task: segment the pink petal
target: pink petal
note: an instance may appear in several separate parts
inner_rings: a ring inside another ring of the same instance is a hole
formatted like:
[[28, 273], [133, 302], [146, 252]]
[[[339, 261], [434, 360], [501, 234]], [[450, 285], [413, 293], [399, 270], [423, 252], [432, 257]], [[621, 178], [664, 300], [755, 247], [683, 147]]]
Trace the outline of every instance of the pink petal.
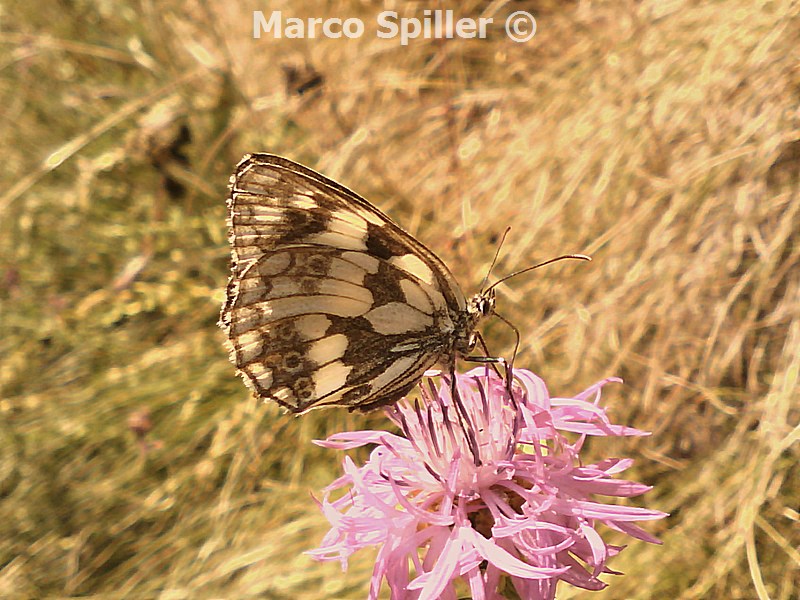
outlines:
[[535, 567], [520, 560], [498, 546], [491, 540], [485, 538], [470, 528], [460, 528], [460, 536], [474, 547], [484, 558], [510, 575], [532, 579], [549, 578], [563, 573], [566, 569], [560, 568], [555, 569]]
[[595, 566], [594, 575], [598, 575], [601, 570], [600, 566], [604, 565], [607, 559], [607, 551], [605, 543], [595, 529], [587, 525], [582, 523], [579, 528], [585, 539], [588, 543], [592, 553], [592, 562]]
[[436, 559], [433, 570], [419, 576], [409, 584], [408, 590], [421, 589], [419, 600], [437, 600], [454, 577], [458, 559], [462, 551], [462, 542], [452, 535], [446, 542], [441, 552]]
[[345, 432], [336, 433], [330, 436], [325, 440], [313, 440], [313, 443], [321, 447], [346, 450], [364, 446], [370, 444], [381, 444], [383, 438], [394, 439], [407, 445], [408, 441], [401, 437], [384, 431], [366, 430], [361, 431]]

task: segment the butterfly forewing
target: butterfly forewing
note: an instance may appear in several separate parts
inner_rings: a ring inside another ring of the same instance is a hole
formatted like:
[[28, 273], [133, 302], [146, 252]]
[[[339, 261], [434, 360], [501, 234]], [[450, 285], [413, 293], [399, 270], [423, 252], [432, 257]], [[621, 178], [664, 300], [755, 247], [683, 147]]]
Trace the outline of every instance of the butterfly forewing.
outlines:
[[364, 199], [339, 184], [287, 159], [267, 154], [246, 155], [231, 178], [228, 201], [232, 270], [220, 322], [229, 337], [232, 361], [258, 397], [275, 401], [295, 413], [326, 405], [340, 405], [363, 411], [393, 402], [410, 390], [428, 369], [438, 362], [452, 365], [457, 347], [475, 324], [463, 294], [445, 265], [429, 250]]

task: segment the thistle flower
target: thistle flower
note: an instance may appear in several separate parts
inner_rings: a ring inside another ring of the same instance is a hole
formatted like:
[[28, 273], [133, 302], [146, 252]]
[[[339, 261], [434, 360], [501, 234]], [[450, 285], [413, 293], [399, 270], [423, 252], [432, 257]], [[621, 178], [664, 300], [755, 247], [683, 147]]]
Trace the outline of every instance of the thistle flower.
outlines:
[[[607, 568], [607, 561], [623, 549], [606, 543], [595, 528], [600, 523], [645, 542], [660, 542], [633, 523], [666, 517], [659, 511], [600, 503], [594, 496], [634, 497], [652, 489], [640, 483], [612, 478], [632, 465], [631, 459], [609, 459], [583, 466], [578, 455], [587, 436], [640, 436], [648, 433], [611, 423], [599, 403], [601, 387], [617, 378], [602, 380], [573, 398], [550, 398], [544, 382], [530, 371], [514, 370], [513, 394], [509, 394], [503, 378], [482, 367], [456, 376], [454, 399], [449, 378], [443, 376], [438, 388], [430, 374], [420, 383], [423, 403], [403, 400], [386, 410], [389, 417], [401, 430], [401, 434], [369, 430], [340, 433], [315, 443], [328, 448], [349, 449], [369, 444], [376, 445], [365, 465], [359, 467], [347, 456], [343, 475], [326, 488], [320, 507], [332, 526], [319, 548], [308, 553], [318, 560], [340, 560], [345, 570], [349, 555], [364, 547], [379, 546], [368, 598], [377, 598], [383, 579], [387, 579], [392, 599], [456, 599], [455, 581], [462, 580], [475, 600], [497, 598], [510, 580], [520, 598], [553, 599], [559, 580], [592, 591], [606, 587], [598, 575], [615, 572]], [[334, 501], [331, 492], [345, 488], [347, 492]], [[564, 433], [578, 434], [572, 442]]]

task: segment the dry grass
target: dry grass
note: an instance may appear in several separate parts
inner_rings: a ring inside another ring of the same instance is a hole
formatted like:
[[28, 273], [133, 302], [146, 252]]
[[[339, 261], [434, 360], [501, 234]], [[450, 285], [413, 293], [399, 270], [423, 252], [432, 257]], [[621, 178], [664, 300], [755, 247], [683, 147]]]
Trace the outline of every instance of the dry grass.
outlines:
[[[247, 151], [267, 150], [308, 163], [367, 196], [442, 256], [470, 292], [483, 276], [500, 232], [513, 225], [497, 274], [568, 251], [591, 253], [594, 263], [557, 265], [501, 286], [498, 309], [525, 333], [518, 364], [540, 373], [556, 393], [569, 394], [606, 375], [621, 375], [627, 383], [605, 394], [616, 420], [655, 432], [645, 440], [601, 440], [596, 453], [637, 456], [636, 478], [656, 486], [644, 502], [673, 516], [649, 528], [665, 541], [660, 548], [634, 542], [612, 566], [627, 573], [600, 594], [560, 594], [564, 598], [796, 598], [800, 593], [799, 376], [800, 366], [800, 11], [796, 2], [567, 2], [514, 2], [537, 13], [540, 33], [529, 44], [513, 45], [498, 31], [485, 41], [415, 41], [406, 48], [368, 32], [358, 40], [251, 40], [253, 3], [135, 2], [64, 2], [55, 18], [43, 0], [11, 1], [3, 10], [0, 37], [3, 161], [0, 192], [0, 597], [65, 596], [191, 598], [364, 598], [373, 556], [357, 556], [346, 576], [333, 564], [315, 564], [300, 553], [318, 543], [326, 525], [309, 497], [336, 476], [341, 456], [308, 443], [335, 431], [385, 422], [380, 414], [365, 418], [331, 410], [296, 419], [250, 399], [227, 360], [215, 322], [228, 269], [223, 197], [231, 166]], [[284, 12], [298, 16], [358, 16], [370, 25], [378, 9], [363, 3], [286, 4]], [[282, 64], [313, 65], [326, 84], [301, 96], [288, 92]], [[147, 408], [153, 424], [144, 453], [127, 423], [130, 415]], [[484, 329], [492, 347], [507, 353], [512, 339], [496, 321]], [[461, 3], [457, 14], [476, 16], [498, 5]]]

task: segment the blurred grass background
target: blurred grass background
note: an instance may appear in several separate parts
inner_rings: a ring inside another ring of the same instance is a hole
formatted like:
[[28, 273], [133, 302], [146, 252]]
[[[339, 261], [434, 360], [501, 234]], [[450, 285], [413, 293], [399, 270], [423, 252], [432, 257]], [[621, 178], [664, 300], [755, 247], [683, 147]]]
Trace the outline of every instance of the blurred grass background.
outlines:
[[[309, 443], [332, 432], [386, 424], [380, 413], [364, 417], [333, 409], [296, 419], [251, 399], [227, 359], [216, 323], [228, 269], [224, 200], [229, 173], [244, 152], [269, 150], [305, 163], [365, 195], [439, 254], [469, 293], [477, 289], [505, 226], [513, 225], [495, 276], [569, 251], [593, 254], [593, 264], [562, 263], [507, 283], [499, 289], [498, 309], [524, 332], [518, 364], [542, 375], [555, 395], [574, 394], [603, 376], [622, 375], [626, 384], [605, 389], [614, 420], [654, 432], [650, 439], [595, 440], [594, 456], [635, 456], [634, 477], [656, 487], [638, 502], [673, 514], [648, 527], [665, 545], [634, 543], [611, 564], [626, 576], [605, 576], [611, 587], [596, 594], [561, 588], [559, 598], [797, 598], [800, 590], [800, 500], [798, 371], [800, 367], [800, 12], [797, 1], [463, 2], [456, 16], [493, 16], [497, 25], [486, 40], [417, 40], [405, 47], [375, 37], [375, 14], [388, 7], [410, 17], [446, 4], [344, 2], [292, 3], [95, 0], [6, 0], [0, 8], [0, 131], [4, 159], [0, 168], [0, 596], [6, 598], [70, 597], [195, 598], [364, 598], [374, 555], [360, 552], [343, 575], [337, 564], [317, 564], [300, 553], [319, 542], [327, 526], [310, 497], [338, 475], [342, 456]], [[252, 39], [252, 10], [278, 10], [295, 17], [360, 17], [368, 27], [361, 39]], [[540, 29], [533, 41], [515, 45], [503, 35], [501, 22], [513, 9], [534, 12]], [[483, 327], [491, 348], [507, 355], [513, 339], [497, 320]]]

